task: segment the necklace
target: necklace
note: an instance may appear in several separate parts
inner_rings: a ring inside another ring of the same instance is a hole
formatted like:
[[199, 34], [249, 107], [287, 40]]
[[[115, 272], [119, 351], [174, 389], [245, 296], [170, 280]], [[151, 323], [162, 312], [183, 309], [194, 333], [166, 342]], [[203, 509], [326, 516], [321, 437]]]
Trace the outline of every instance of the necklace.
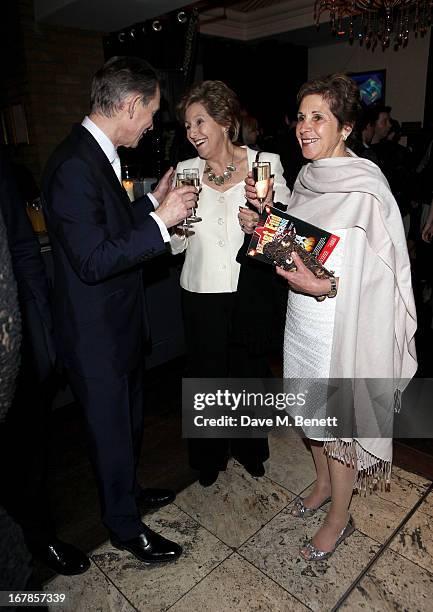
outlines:
[[220, 186], [231, 179], [232, 173], [236, 171], [236, 167], [233, 162], [234, 158], [234, 149], [231, 163], [228, 164], [222, 175], [217, 175], [207, 162], [205, 166], [204, 171], [207, 175], [208, 180], [215, 183], [215, 185]]

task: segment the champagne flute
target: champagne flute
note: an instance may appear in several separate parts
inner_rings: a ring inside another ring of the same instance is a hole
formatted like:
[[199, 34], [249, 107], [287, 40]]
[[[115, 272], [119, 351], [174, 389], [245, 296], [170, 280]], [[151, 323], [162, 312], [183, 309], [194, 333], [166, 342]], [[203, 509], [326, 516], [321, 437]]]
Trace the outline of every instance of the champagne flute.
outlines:
[[262, 161], [254, 162], [253, 163], [252, 169], [253, 173], [253, 177], [257, 193], [257, 198], [260, 204], [260, 208], [259, 211], [261, 215], [263, 213], [264, 203], [269, 190], [271, 173], [271, 166], [270, 162]]
[[33, 230], [36, 233], [40, 235], [47, 232], [40, 196], [32, 201], [27, 203], [26, 207], [28, 216], [29, 216]]
[[[184, 172], [185, 179], [191, 181], [190, 185], [191, 184], [197, 188], [199, 193], [201, 188], [200, 183], [200, 178], [199, 171], [196, 167], [191, 169], [185, 169]], [[188, 220], [192, 223], [203, 221], [201, 217], [197, 216], [196, 211], [196, 207], [194, 207], [191, 215]]]
[[[180, 172], [176, 174], [176, 187], [179, 187], [184, 185], [188, 185], [192, 184], [191, 179], [187, 179], [185, 176], [184, 172]], [[188, 232], [188, 231], [192, 226], [192, 225], [188, 220], [188, 218], [185, 218], [181, 224], [179, 226], [183, 231], [186, 236]]]

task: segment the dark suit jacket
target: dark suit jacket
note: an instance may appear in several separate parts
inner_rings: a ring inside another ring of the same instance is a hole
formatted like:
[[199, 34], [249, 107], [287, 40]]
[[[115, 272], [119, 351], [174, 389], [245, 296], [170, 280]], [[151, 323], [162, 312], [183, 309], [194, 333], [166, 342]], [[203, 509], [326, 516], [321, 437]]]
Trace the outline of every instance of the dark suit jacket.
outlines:
[[52, 320], [49, 301], [49, 294], [44, 265], [40, 252], [40, 244], [34, 233], [25, 208], [25, 203], [15, 178], [16, 174], [13, 166], [0, 157], [0, 204], [6, 228], [14, 275], [17, 283], [19, 304], [21, 313], [23, 338], [22, 344], [23, 364], [32, 372], [31, 380], [44, 381], [51, 374], [55, 359], [55, 352]]
[[70, 134], [51, 156], [44, 173], [42, 189], [48, 229], [53, 251], [55, 277], [54, 282], [53, 311], [59, 356], [65, 365], [80, 375], [88, 378], [122, 375], [138, 365], [148, 329], [144, 298], [141, 263], [167, 250], [157, 224], [148, 214], [154, 209], [148, 197], [138, 199], [132, 206], [111, 165], [103, 151], [90, 133], [80, 125], [76, 125]]

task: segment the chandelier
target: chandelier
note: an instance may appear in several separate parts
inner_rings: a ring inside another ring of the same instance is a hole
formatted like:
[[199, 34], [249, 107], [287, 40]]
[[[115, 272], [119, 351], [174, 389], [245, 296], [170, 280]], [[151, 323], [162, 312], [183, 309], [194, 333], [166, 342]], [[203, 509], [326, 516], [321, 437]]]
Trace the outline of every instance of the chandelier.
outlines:
[[328, 12], [332, 34], [336, 36], [348, 36], [349, 42], [353, 43], [356, 38], [361, 44], [365, 43], [366, 47], [374, 49], [379, 43], [385, 49], [393, 44], [395, 49], [407, 46], [411, 30], [417, 35], [424, 36], [432, 23], [432, 14], [433, 0], [315, 0], [314, 11], [314, 17], [317, 27], [323, 13]]

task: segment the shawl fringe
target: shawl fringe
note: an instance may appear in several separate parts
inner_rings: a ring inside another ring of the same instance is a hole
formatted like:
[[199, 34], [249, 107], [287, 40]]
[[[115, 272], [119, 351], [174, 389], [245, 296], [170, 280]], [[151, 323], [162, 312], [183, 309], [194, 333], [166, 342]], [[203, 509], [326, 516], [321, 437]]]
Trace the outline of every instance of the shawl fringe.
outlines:
[[394, 412], [398, 414], [399, 413], [401, 409], [402, 393], [400, 389], [396, 389], [394, 393]]
[[329, 439], [324, 442], [324, 451], [327, 456], [353, 467], [357, 470], [357, 478], [354, 486], [359, 492], [363, 491], [366, 496], [367, 490], [371, 493], [378, 488], [382, 491], [390, 491], [391, 470], [392, 464], [391, 460], [380, 459], [375, 456], [364, 449], [356, 439], [350, 441], [346, 441], [341, 439]]

